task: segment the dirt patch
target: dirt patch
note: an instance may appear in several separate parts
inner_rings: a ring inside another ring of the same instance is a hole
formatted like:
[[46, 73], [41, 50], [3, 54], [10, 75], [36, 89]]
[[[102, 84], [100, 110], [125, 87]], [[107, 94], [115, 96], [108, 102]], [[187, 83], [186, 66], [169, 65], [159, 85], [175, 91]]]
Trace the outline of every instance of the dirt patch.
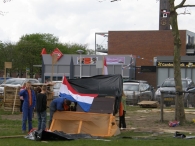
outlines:
[[126, 117], [126, 121], [127, 125], [128, 125], [127, 130], [141, 131], [154, 132], [162, 132], [175, 133], [175, 131], [183, 131], [191, 133], [195, 133], [195, 123], [193, 123], [193, 119], [195, 119], [195, 109], [190, 109], [185, 111], [187, 123], [184, 125], [183, 126], [179, 125], [175, 127], [169, 127], [169, 121], [174, 121], [175, 114], [174, 109], [168, 109], [164, 110], [163, 115], [163, 122], [161, 122], [161, 113], [160, 109], [157, 108], [155, 109], [140, 108], [140, 110], [134, 111], [127, 111]]
[[11, 115], [1, 115], [2, 120], [3, 119], [14, 120], [22, 120], [22, 114], [18, 115], [13, 115], [15, 114]]
[[[164, 109], [163, 117], [164, 121], [162, 123], [161, 120], [161, 112], [159, 108], [140, 108], [139, 110], [133, 111], [127, 111], [126, 116], [126, 122], [127, 126], [126, 130], [132, 131], [131, 130], [135, 131], [146, 132], [162, 132], [175, 133], [175, 131], [186, 132], [195, 134], [195, 124], [193, 121], [194, 118], [195, 120], [195, 109], [189, 109], [185, 110], [187, 123], [184, 125], [183, 126], [179, 125], [175, 127], [169, 127], [168, 123], [170, 122], [168, 121], [174, 121], [174, 117], [175, 111], [174, 113], [174, 108], [170, 109]], [[18, 114], [20, 115], [1, 115], [2, 120], [3, 119], [18, 120], [22, 120], [22, 114]], [[34, 116], [34, 119], [36, 119], [36, 113]]]

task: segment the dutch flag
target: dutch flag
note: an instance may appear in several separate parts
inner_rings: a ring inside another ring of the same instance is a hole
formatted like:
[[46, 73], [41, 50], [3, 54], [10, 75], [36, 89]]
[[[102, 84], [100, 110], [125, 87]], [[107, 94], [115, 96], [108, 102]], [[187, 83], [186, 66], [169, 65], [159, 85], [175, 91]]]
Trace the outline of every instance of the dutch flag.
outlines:
[[60, 94], [59, 96], [67, 99], [74, 102], [77, 102], [84, 111], [87, 112], [89, 111], [94, 99], [94, 98], [98, 96], [98, 94], [87, 94], [79, 93], [71, 87], [71, 86], [67, 80], [66, 77], [64, 77], [60, 88]]

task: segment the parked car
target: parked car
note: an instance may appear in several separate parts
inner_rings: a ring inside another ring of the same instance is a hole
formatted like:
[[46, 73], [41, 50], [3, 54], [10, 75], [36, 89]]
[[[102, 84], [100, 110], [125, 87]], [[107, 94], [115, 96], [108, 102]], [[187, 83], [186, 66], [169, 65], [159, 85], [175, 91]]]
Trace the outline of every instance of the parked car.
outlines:
[[141, 101], [146, 100], [148, 101], [153, 99], [153, 87], [146, 82], [148, 81], [138, 80], [132, 80], [130, 81], [125, 81], [123, 84], [123, 90], [125, 94], [127, 97], [126, 101], [127, 105], [133, 104], [134, 105], [135, 105]]
[[[0, 85], [4, 82], [5, 78], [1, 77], [0, 78]], [[6, 77], [6, 81], [8, 79], [10, 79], [10, 77]]]
[[[163, 95], [164, 100], [164, 104], [167, 106], [174, 105], [175, 103], [176, 90], [175, 89], [175, 82], [174, 78], [169, 78], [165, 80], [161, 86], [158, 86], [158, 88], [155, 93], [154, 100], [159, 101], [160, 104], [161, 98], [161, 91], [164, 92]], [[193, 81], [191, 79], [187, 78], [183, 78], [181, 79], [182, 83], [182, 88], [185, 93], [184, 94], [184, 106], [187, 107], [191, 106], [195, 106], [195, 85]], [[189, 92], [191, 93], [186, 93]]]
[[54, 84], [53, 89], [54, 94], [54, 98], [58, 98], [59, 97], [59, 93], [60, 87], [62, 83], [62, 81], [53, 81]]
[[0, 86], [4, 81], [5, 80], [0, 80]]
[[29, 81], [33, 84], [35, 83], [39, 83], [39, 80], [32, 78], [12, 78], [8, 79], [0, 85], [0, 95], [3, 95], [4, 93], [4, 88], [5, 86], [9, 86], [18, 87], [16, 86], [22, 87], [24, 84], [25, 83]]

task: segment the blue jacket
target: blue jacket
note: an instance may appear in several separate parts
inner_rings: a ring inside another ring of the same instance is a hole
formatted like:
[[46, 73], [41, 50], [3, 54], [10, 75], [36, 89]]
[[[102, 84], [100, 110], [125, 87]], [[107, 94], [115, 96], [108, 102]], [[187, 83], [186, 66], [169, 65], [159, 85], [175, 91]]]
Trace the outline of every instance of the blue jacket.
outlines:
[[64, 106], [63, 108], [64, 99], [66, 98], [63, 98], [59, 97], [61, 98], [56, 98], [52, 101], [50, 106], [54, 108], [56, 110], [60, 111], [64, 111]]
[[24, 101], [23, 104], [23, 108], [31, 108], [35, 108], [36, 102], [36, 96], [34, 90], [31, 90], [32, 98], [32, 105], [29, 107], [29, 101], [28, 92], [25, 88], [24, 90], [20, 91], [20, 96], [23, 96]]

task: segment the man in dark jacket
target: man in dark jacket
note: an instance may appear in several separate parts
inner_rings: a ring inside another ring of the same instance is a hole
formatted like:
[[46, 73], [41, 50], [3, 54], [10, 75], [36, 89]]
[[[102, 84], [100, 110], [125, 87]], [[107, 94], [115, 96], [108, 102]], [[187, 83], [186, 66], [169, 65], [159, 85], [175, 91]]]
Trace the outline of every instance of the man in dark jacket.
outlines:
[[45, 85], [43, 85], [41, 89], [41, 92], [37, 94], [36, 105], [37, 114], [38, 122], [38, 130], [37, 128], [38, 132], [40, 130], [45, 130], [46, 128], [46, 124], [47, 114], [46, 109], [47, 111], [47, 98], [46, 94], [47, 86]]
[[35, 107], [36, 103], [36, 96], [34, 90], [31, 89], [31, 82], [27, 82], [26, 84], [26, 88], [24, 90], [20, 91], [20, 96], [23, 96], [24, 101], [23, 104], [22, 109], [23, 113], [22, 126], [22, 132], [25, 133], [26, 131], [26, 126], [27, 120], [28, 118], [28, 133], [32, 128], [32, 121], [33, 111]]
[[67, 98], [58, 97], [60, 98], [56, 98], [51, 102], [50, 107], [50, 114], [49, 127], [49, 129], [53, 118], [53, 115], [55, 111], [69, 111], [70, 109], [71, 101], [66, 99]]

